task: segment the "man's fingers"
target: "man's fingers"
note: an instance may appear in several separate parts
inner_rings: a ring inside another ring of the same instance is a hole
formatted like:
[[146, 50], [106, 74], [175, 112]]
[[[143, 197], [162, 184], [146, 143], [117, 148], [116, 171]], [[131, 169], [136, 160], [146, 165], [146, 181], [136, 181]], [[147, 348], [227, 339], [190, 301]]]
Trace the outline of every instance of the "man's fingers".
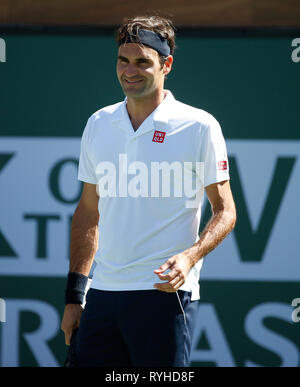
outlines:
[[157, 290], [168, 292], [173, 292], [177, 291], [184, 282], [180, 276], [176, 276], [172, 281], [161, 283], [155, 283], [154, 286]]
[[65, 344], [69, 346], [70, 344], [71, 337], [72, 335], [73, 329], [75, 329], [75, 327], [71, 326], [62, 326], [61, 328], [63, 331], [65, 335]]
[[72, 337], [73, 330], [79, 327], [81, 317], [83, 309], [81, 305], [77, 304], [67, 304], [65, 308], [64, 314], [61, 325], [61, 328], [65, 335], [65, 341], [66, 345], [70, 345], [71, 335]]
[[172, 288], [171, 290], [169, 283], [157, 283], [155, 284], [154, 285], [154, 286], [157, 290], [167, 292], [172, 292]]
[[[185, 257], [181, 257], [179, 254], [170, 258], [162, 265], [161, 265], [159, 269], [154, 270], [154, 272], [158, 277], [162, 281], [167, 281], [162, 283], [155, 283], [154, 286], [156, 289], [167, 292], [175, 292], [185, 283], [185, 279], [188, 271], [188, 262]], [[169, 270], [166, 274], [164, 273]]]
[[65, 332], [65, 344], [69, 346], [70, 345], [70, 341], [72, 332], [71, 333], [67, 332]]
[[174, 279], [178, 274], [178, 270], [174, 269], [172, 270], [166, 274], [161, 273], [157, 273], [158, 276], [161, 280], [166, 281], [170, 281]]
[[169, 269], [170, 269], [173, 264], [173, 261], [167, 260], [164, 264], [159, 267], [158, 269], [154, 270], [155, 274], [163, 273], [164, 272]]

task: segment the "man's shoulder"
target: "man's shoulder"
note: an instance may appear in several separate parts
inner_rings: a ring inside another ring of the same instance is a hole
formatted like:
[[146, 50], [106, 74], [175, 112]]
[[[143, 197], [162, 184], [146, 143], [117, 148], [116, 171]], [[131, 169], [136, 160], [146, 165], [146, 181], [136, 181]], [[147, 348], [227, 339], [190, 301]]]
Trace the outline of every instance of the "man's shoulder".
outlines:
[[212, 114], [205, 110], [185, 103], [180, 101], [176, 100], [176, 109], [172, 109], [172, 113], [173, 113], [175, 117], [174, 117], [176, 120], [176, 116], [187, 121], [193, 121], [197, 122], [202, 125], [207, 126], [209, 126], [216, 123], [217, 121], [215, 117]]
[[99, 109], [90, 116], [89, 119], [92, 121], [104, 120], [109, 119], [109, 120], [113, 119], [119, 115], [121, 111], [123, 103], [125, 103], [122, 101], [117, 103], [103, 107]]
[[89, 117], [84, 131], [84, 135], [86, 140], [92, 141], [96, 133], [98, 133], [108, 129], [111, 122], [122, 114], [122, 108], [123, 102], [119, 102], [114, 104], [106, 106], [98, 110], [91, 115]]

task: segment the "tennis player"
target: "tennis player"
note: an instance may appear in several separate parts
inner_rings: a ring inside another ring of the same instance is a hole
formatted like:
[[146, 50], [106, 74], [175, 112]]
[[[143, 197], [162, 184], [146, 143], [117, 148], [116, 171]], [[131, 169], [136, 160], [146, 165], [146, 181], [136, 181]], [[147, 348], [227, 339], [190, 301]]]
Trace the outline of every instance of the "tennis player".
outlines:
[[[200, 296], [199, 279], [203, 258], [222, 242], [235, 225], [236, 213], [229, 181], [229, 170], [226, 147], [219, 122], [209, 113], [176, 100], [172, 93], [164, 88], [164, 81], [172, 70], [175, 45], [175, 30], [170, 20], [156, 16], [131, 18], [121, 25], [117, 32], [118, 51], [116, 73], [126, 98], [121, 102], [100, 109], [89, 118], [82, 136], [78, 178], [84, 182], [82, 195], [73, 217], [72, 227], [70, 264], [65, 299], [66, 305], [61, 326], [68, 346], [73, 331], [78, 329], [75, 353], [77, 366], [189, 366], [194, 327], [197, 322], [197, 308]], [[198, 235], [204, 190], [211, 205], [212, 215], [201, 235]], [[85, 289], [94, 258], [96, 263], [90, 288], [87, 293], [85, 307], [82, 306]], [[188, 180], [196, 189], [188, 189]], [[186, 62], [187, 68], [192, 52]], [[186, 88], [194, 87], [187, 83]]]

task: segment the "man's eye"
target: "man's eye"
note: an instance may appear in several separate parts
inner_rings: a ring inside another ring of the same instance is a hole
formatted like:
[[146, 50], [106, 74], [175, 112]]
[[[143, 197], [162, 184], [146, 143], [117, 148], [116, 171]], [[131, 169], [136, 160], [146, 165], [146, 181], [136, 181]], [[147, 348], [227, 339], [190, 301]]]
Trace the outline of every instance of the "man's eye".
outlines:
[[149, 65], [149, 62], [146, 60], [141, 60], [137, 63], [144, 65]]

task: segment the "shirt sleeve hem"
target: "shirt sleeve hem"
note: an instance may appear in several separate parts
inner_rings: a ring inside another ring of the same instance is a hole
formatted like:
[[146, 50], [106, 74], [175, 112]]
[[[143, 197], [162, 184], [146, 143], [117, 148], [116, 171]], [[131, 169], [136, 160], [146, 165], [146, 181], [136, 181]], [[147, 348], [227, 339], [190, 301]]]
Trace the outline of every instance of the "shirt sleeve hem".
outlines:
[[204, 187], [205, 188], [210, 185], [213, 184], [218, 183], [224, 181], [229, 181], [230, 179], [230, 178], [229, 174], [225, 174], [223, 175], [219, 175], [218, 177], [211, 179], [209, 179], [209, 180], [205, 182]]
[[78, 176], [78, 180], [84, 182], [92, 184], [98, 184], [96, 183], [98, 182], [93, 179], [82, 176]]

